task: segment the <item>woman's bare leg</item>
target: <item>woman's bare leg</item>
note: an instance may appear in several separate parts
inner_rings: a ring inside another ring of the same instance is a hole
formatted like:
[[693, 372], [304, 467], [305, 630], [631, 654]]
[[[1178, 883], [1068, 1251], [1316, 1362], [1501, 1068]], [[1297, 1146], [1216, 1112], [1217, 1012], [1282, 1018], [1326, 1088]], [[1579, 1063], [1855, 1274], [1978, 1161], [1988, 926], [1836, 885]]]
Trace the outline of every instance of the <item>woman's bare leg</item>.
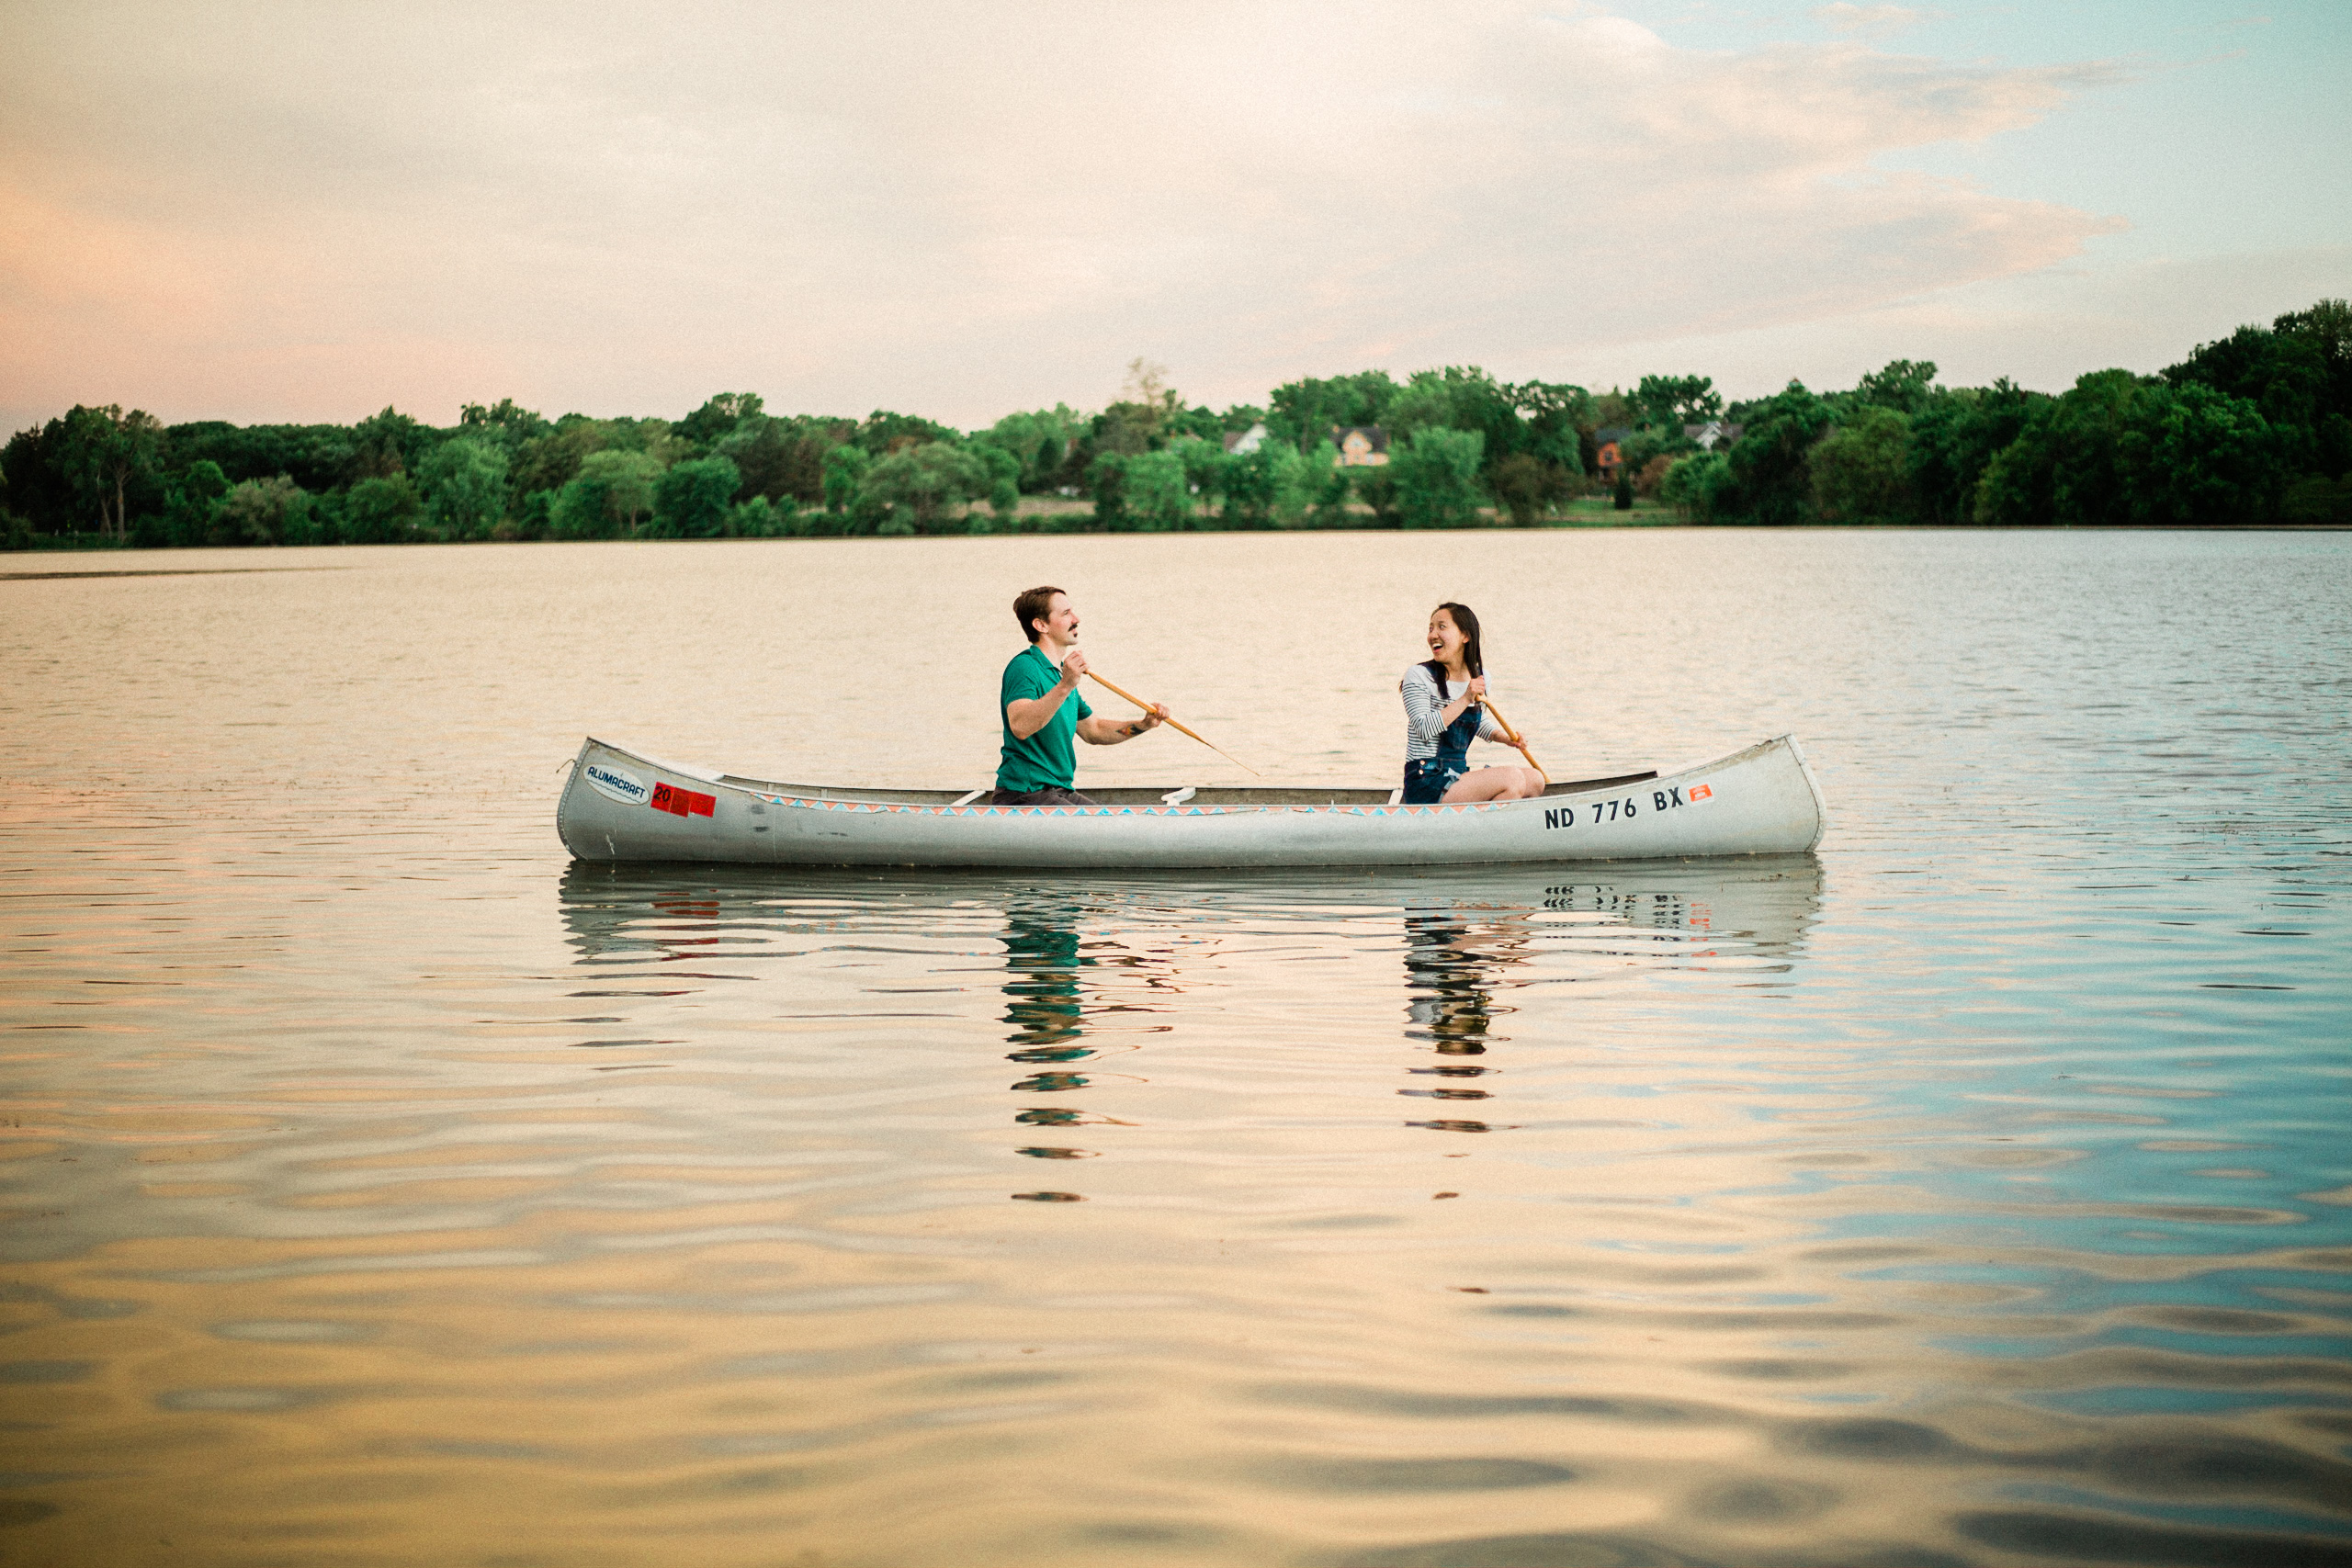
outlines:
[[1452, 804], [1522, 798], [1540, 794], [1544, 786], [1541, 775], [1531, 769], [1498, 765], [1465, 773], [1445, 791], [1441, 803]]

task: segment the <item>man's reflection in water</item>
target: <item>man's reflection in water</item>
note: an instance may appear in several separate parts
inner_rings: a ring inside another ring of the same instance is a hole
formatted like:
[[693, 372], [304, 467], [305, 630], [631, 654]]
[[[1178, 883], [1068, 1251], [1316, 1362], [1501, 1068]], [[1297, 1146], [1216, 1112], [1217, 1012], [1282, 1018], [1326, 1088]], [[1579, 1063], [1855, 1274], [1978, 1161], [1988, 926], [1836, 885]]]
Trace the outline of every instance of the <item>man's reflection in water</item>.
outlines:
[[[1499, 1069], [1482, 1060], [1490, 1045], [1509, 1039], [1493, 1032], [1496, 1021], [1518, 1010], [1494, 1000], [1493, 987], [1520, 983], [1507, 978], [1510, 970], [1529, 958], [1530, 937], [1525, 908], [1501, 908], [1412, 911], [1406, 914], [1408, 1038], [1430, 1041], [1438, 1062], [1410, 1069], [1412, 1074], [1439, 1081], [1399, 1090], [1401, 1094], [1444, 1102], [1442, 1109], [1469, 1109], [1469, 1103], [1492, 1099], [1492, 1090], [1484, 1080]], [[1408, 1124], [1450, 1132], [1487, 1132], [1491, 1124], [1482, 1118], [1438, 1116]]]
[[[1080, 972], [1095, 962], [1081, 948], [1076, 907], [1053, 901], [1011, 910], [1003, 941], [1007, 949], [1006, 1023], [1011, 1026], [1009, 1060], [1031, 1068], [1030, 1074], [1011, 1086], [1016, 1093], [1059, 1094], [1084, 1089], [1091, 1079], [1068, 1066], [1096, 1055], [1095, 1048], [1080, 1043], [1085, 1032]], [[1076, 1108], [1048, 1104], [1028, 1106], [1016, 1114], [1016, 1122], [1041, 1128], [1070, 1127], [1091, 1120]], [[1018, 1154], [1039, 1159], [1073, 1160], [1092, 1157], [1095, 1151], [1053, 1144], [1019, 1147]], [[1035, 1201], [1079, 1201], [1082, 1195], [1065, 1191], [1044, 1190], [1015, 1193], [1014, 1198]]]

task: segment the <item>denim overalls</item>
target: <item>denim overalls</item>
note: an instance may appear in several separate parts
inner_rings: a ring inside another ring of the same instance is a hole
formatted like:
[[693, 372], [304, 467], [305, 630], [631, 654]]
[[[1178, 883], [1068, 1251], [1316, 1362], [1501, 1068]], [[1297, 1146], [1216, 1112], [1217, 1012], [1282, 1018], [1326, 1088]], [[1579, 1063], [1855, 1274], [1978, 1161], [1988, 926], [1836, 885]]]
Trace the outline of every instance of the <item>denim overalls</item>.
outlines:
[[[1439, 804], [1445, 790], [1468, 771], [1467, 747], [1479, 733], [1485, 709], [1474, 703], [1438, 736], [1435, 758], [1410, 760], [1405, 765], [1402, 804], [1429, 805]], [[1442, 701], [1446, 698], [1442, 682], [1439, 691]]]

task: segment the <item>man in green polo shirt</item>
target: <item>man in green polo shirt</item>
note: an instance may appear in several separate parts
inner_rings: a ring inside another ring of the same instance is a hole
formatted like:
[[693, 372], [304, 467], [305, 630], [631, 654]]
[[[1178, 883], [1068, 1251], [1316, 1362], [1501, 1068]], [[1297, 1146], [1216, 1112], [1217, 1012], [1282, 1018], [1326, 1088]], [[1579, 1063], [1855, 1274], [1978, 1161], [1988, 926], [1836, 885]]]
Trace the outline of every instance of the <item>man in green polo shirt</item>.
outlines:
[[1159, 726], [1170, 711], [1163, 705], [1133, 720], [1097, 718], [1077, 687], [1086, 670], [1085, 655], [1076, 648], [1079, 618], [1063, 591], [1050, 586], [1031, 589], [1015, 598], [1014, 613], [1031, 644], [1004, 667], [1000, 702], [1003, 728], [1001, 757], [992, 805], [1092, 805], [1074, 789], [1074, 736], [1098, 745], [1116, 744]]

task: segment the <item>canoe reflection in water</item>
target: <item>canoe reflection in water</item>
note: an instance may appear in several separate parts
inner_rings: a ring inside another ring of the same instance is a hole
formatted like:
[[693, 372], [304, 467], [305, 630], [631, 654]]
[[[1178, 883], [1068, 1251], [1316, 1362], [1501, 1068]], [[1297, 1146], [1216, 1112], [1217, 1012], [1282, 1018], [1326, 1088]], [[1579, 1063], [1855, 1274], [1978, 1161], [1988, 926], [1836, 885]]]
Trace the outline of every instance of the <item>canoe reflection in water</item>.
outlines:
[[[1060, 877], [1049, 886], [978, 872], [681, 867], [574, 863], [561, 880], [562, 916], [578, 961], [610, 981], [630, 971], [676, 987], [577, 993], [642, 998], [662, 1020], [581, 1019], [613, 1025], [617, 1037], [581, 1044], [718, 1048], [742, 1033], [692, 1038], [715, 1005], [696, 996], [751, 979], [790, 1060], [820, 1053], [908, 1045], [967, 1063], [975, 1034], [992, 1034], [1008, 1072], [990, 1086], [1017, 1131], [1010, 1152], [1062, 1176], [1008, 1196], [1035, 1203], [1084, 1201], [1070, 1181], [1078, 1162], [1120, 1152], [1120, 1129], [1141, 1128], [1161, 1155], [1195, 1112], [1173, 1108], [1202, 1083], [1181, 1089], [1143, 1067], [1151, 1036], [1215, 1037], [1246, 1053], [1245, 1077], [1282, 1050], [1288, 1009], [1378, 1018], [1402, 973], [1397, 1036], [1415, 1049], [1404, 1086], [1407, 1126], [1451, 1134], [1514, 1131], [1543, 1108], [1510, 1100], [1510, 1054], [1556, 1055], [1563, 1012], [1547, 1003], [1539, 1038], [1521, 1017], [1530, 987], [1606, 984], [1639, 969], [1738, 967], [1741, 986], [1780, 985], [1820, 898], [1818, 862], [1806, 856], [1627, 866], [1617, 880], [1560, 881], [1560, 868], [1459, 867], [1377, 874], [1139, 874]], [[1334, 1101], [1307, 1113], [1358, 1127], [1361, 1110]], [[1168, 1116], [1136, 1114], [1138, 1089]], [[919, 1054], [902, 1059], [907, 1075], [931, 1074]], [[950, 1120], [970, 1125], [968, 1101]], [[1134, 1196], [1134, 1171], [1116, 1185]]]

